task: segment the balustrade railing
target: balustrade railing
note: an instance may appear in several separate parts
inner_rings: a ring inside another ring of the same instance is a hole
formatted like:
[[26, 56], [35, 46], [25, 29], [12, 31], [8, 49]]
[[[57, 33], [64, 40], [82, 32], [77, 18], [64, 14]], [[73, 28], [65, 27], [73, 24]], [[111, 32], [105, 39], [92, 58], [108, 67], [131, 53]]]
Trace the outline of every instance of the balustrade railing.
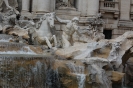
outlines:
[[117, 11], [115, 10], [119, 11], [119, 2], [115, 1], [100, 1], [100, 10], [104, 10], [111, 11], [109, 10], [113, 11]]
[[104, 7], [115, 8], [115, 2], [106, 2], [108, 1], [104, 2]]

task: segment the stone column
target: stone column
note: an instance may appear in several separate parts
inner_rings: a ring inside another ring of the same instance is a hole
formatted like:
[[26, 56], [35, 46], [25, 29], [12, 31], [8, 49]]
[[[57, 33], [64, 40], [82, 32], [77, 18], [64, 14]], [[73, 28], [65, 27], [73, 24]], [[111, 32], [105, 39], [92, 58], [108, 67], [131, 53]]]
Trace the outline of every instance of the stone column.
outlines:
[[83, 0], [85, 1], [81, 0], [76, 0], [77, 4], [76, 2], [76, 6], [79, 12], [80, 11], [81, 12], [81, 16], [92, 16], [96, 15], [99, 11], [99, 0]]
[[22, 13], [30, 12], [29, 11], [29, 4], [30, 0], [22, 0]]
[[93, 16], [97, 14], [99, 10], [99, 0], [88, 0], [88, 8], [87, 15], [89, 16]]
[[81, 12], [81, 16], [87, 16], [88, 3], [88, 0], [83, 0], [85, 1], [81, 0], [76, 0], [76, 6], [77, 10]]
[[39, 0], [32, 0], [32, 12], [35, 13], [37, 12], [37, 8], [38, 4], [37, 5], [38, 1]]
[[55, 8], [56, 0], [49, 0], [51, 1], [50, 4], [50, 11], [53, 12], [55, 11]]
[[50, 12], [50, 9], [51, 5], [50, 7], [51, 3], [50, 5], [51, 1], [52, 0], [33, 0], [32, 6], [32, 10], [33, 12], [42, 13]]
[[121, 0], [120, 5], [120, 20], [130, 20], [130, 7], [131, 1], [129, 0]]

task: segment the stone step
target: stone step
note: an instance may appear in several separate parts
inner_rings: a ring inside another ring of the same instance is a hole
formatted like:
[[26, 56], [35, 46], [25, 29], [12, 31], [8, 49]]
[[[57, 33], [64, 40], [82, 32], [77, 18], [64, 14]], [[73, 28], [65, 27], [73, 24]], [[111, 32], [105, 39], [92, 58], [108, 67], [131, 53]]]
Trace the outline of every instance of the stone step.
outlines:
[[47, 55], [38, 55], [32, 54], [34, 55], [21, 54], [0, 54], [0, 60], [4, 59], [2, 60], [9, 59], [17, 59], [15, 60], [19, 59], [23, 59], [27, 60], [32, 58], [34, 59], [41, 58], [39, 59], [43, 59], [46, 58], [44, 59], [52, 58], [54, 57]]

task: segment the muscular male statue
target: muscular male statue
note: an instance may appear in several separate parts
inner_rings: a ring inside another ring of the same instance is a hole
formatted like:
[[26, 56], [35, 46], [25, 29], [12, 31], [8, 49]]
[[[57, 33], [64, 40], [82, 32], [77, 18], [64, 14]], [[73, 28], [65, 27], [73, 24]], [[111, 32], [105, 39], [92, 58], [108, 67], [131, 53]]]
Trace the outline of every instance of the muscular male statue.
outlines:
[[70, 46], [73, 45], [74, 41], [73, 43], [73, 35], [76, 31], [78, 35], [80, 35], [78, 31], [79, 29], [78, 25], [79, 19], [80, 18], [75, 17], [71, 20], [63, 20], [56, 16], [57, 21], [59, 21], [61, 23], [65, 23], [66, 25], [66, 26], [63, 30], [62, 38], [63, 44], [64, 49], [65, 48]]

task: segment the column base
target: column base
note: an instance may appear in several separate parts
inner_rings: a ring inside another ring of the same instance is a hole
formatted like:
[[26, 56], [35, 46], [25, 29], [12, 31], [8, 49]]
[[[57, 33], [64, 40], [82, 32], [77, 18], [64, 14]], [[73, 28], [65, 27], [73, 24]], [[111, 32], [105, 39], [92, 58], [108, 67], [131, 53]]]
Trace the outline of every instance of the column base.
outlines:
[[29, 17], [33, 16], [32, 15], [30, 12], [26, 11], [23, 11], [22, 10], [21, 15]]
[[76, 11], [76, 8], [72, 7], [59, 7], [58, 11], [59, 10], [67, 10]]
[[35, 11], [31, 13], [33, 18], [36, 19], [40, 19], [40, 17], [42, 17], [45, 13], [49, 13], [50, 12], [42, 11]]
[[[69, 10], [57, 10], [55, 11], [57, 15], [58, 16], [62, 18], [63, 19], [69, 20], [67, 19], [71, 20], [73, 17], [80, 17], [81, 12], [77, 11]], [[66, 15], [67, 15], [67, 16], [66, 17]]]

